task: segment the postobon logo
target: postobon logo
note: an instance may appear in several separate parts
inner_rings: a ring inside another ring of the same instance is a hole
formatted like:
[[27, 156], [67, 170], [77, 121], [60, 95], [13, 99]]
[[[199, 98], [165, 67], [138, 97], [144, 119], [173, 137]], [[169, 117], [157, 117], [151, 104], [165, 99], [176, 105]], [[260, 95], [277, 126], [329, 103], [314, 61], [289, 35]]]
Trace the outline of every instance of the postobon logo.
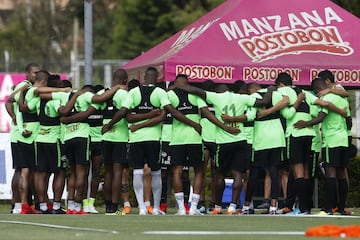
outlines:
[[230, 21], [229, 24], [223, 23], [219, 24], [226, 38], [230, 41], [238, 38], [237, 43], [252, 60], [254, 62], [261, 62], [267, 60], [276, 58], [283, 55], [292, 54], [299, 54], [305, 52], [320, 52], [328, 54], [339, 55], [343, 56], [352, 54], [353, 50], [349, 43], [343, 41], [341, 35], [336, 27], [330, 25], [334, 22], [341, 23], [343, 21], [331, 7], [326, 7], [321, 14], [316, 10], [309, 12], [289, 13], [286, 19], [279, 15], [256, 18], [252, 18], [252, 20], [243, 19], [238, 22]]
[[260, 62], [288, 54], [296, 54], [304, 52], [321, 52], [336, 55], [349, 55], [353, 53], [353, 49], [342, 41], [341, 37], [336, 27], [321, 27], [317, 28], [298, 29], [271, 34], [266, 34], [262, 36], [239, 40], [238, 43], [247, 55], [252, 58], [252, 62]]

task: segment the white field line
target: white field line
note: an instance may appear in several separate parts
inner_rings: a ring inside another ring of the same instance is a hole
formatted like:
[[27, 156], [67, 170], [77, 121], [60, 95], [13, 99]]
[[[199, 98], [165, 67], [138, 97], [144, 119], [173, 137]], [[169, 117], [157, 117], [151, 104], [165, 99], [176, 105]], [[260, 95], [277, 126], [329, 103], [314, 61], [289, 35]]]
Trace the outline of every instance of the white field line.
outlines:
[[112, 230], [103, 229], [87, 228], [75, 227], [58, 225], [48, 224], [36, 223], [32, 222], [14, 221], [0, 220], [0, 223], [18, 224], [21, 225], [28, 225], [44, 227], [62, 229], [72, 230], [85, 231], [98, 232], [105, 233], [118, 234], [119, 232]]
[[274, 235], [281, 236], [279, 235], [294, 236], [299, 236], [299, 235], [303, 236], [305, 232], [299, 231], [145, 231], [144, 234], [157, 235]]

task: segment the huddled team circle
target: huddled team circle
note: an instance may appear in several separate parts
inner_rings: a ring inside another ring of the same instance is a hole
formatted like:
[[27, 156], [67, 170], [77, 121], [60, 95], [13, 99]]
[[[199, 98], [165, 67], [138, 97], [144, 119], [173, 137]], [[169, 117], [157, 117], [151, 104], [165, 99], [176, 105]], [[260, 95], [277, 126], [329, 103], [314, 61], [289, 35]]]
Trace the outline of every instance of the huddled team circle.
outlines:
[[[263, 87], [256, 83], [246, 83], [240, 80], [232, 84], [215, 83], [209, 80], [199, 84], [189, 84], [187, 75], [179, 74], [171, 83], [157, 82], [159, 72], [153, 66], [146, 69], [143, 83], [135, 79], [129, 81], [126, 70], [119, 68], [113, 72], [112, 85], [108, 90], [100, 85], [86, 85], [77, 91], [73, 90], [70, 82], [48, 72], [35, 63], [29, 63], [25, 69], [27, 79], [15, 86], [6, 104], [7, 111], [12, 119], [11, 142], [14, 172], [12, 183], [13, 202], [12, 213], [31, 214], [77, 214], [98, 213], [94, 206], [100, 180], [100, 169], [104, 164], [104, 185], [105, 215], [126, 215], [131, 213], [129, 176], [131, 176], [139, 215], [162, 215], [167, 212], [168, 184], [169, 175], [172, 174], [172, 185], [178, 209], [175, 215], [223, 214], [222, 198], [225, 187], [225, 178], [229, 176], [233, 179], [231, 201], [225, 212], [229, 215], [254, 214], [253, 196], [257, 186], [258, 173], [266, 171], [263, 208], [267, 214], [312, 214], [315, 171], [321, 158], [325, 179], [325, 202], [319, 214], [329, 215], [336, 214], [347, 215], [346, 202], [349, 189], [347, 169], [350, 156], [348, 149], [351, 144], [351, 118], [347, 91], [340, 85], [336, 83], [332, 72], [324, 69], [311, 83], [312, 92], [293, 85], [291, 76], [284, 72], [278, 73], [274, 86]], [[211, 171], [211, 200], [207, 207], [205, 203], [205, 172], [209, 163]], [[47, 192], [50, 177], [53, 173], [53, 199], [49, 199]], [[66, 208], [61, 207], [66, 181], [67, 197]], [[243, 188], [245, 193], [244, 203], [240, 204], [240, 194]], [[189, 178], [189, 167], [194, 171], [191, 185]], [[279, 193], [282, 189], [284, 201], [279, 205]], [[192, 195], [189, 203], [190, 184], [192, 188]], [[118, 207], [121, 200], [125, 206]], [[89, 173], [92, 179], [88, 184]]]

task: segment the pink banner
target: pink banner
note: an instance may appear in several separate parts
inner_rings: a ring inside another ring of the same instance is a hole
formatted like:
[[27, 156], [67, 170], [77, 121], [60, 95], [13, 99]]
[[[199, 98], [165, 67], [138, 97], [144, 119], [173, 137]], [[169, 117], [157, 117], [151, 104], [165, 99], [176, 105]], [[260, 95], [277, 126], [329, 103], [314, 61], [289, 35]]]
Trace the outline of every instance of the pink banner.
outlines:
[[355, 31], [360, 25], [360, 20], [335, 4], [328, 0], [304, 1], [297, 1], [281, 0], [274, 1], [262, 0], [227, 0], [215, 9], [174, 35], [123, 66], [131, 72], [141, 72], [148, 66], [162, 66], [163, 74], [163, 80], [172, 81], [178, 73], [183, 73], [189, 76], [190, 81], [199, 82], [209, 79], [219, 82], [233, 82], [237, 80], [254, 81], [263, 84], [272, 84], [278, 73], [284, 71], [289, 72], [293, 77], [296, 85], [308, 85], [320, 70], [329, 69], [333, 71], [336, 80], [345, 86], [360, 87], [360, 31]]
[[[11, 124], [11, 120], [5, 108], [5, 104], [9, 95], [11, 94], [13, 86], [14, 86], [25, 79], [26, 79], [26, 75], [21, 73], [0, 73], [0, 132], [9, 132], [10, 130]], [[67, 79], [67, 74], [60, 74], [61, 79]]]

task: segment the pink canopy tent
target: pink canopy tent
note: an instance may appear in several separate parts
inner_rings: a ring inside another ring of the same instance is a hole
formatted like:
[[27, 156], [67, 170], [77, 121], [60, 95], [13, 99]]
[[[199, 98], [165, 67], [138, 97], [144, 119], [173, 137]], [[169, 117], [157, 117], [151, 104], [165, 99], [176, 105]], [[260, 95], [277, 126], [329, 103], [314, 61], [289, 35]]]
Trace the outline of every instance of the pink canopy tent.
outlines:
[[160, 71], [162, 80], [171, 81], [180, 73], [187, 74], [191, 82], [202, 82], [209, 79], [219, 82], [231, 83], [239, 79], [249, 82], [255, 81], [261, 84], [272, 84], [279, 72], [285, 71], [291, 74], [296, 85], [308, 85], [318, 72], [324, 69], [329, 69], [334, 72], [337, 81], [345, 86], [360, 87], [360, 31], [355, 30], [360, 27], [360, 20], [328, 0], [305, 1], [278, 0], [274, 1], [262, 0], [227, 0], [215, 9], [174, 35], [128, 63], [123, 67], [129, 71], [130, 77], [142, 78], [144, 70], [149, 66], [156, 66]]

